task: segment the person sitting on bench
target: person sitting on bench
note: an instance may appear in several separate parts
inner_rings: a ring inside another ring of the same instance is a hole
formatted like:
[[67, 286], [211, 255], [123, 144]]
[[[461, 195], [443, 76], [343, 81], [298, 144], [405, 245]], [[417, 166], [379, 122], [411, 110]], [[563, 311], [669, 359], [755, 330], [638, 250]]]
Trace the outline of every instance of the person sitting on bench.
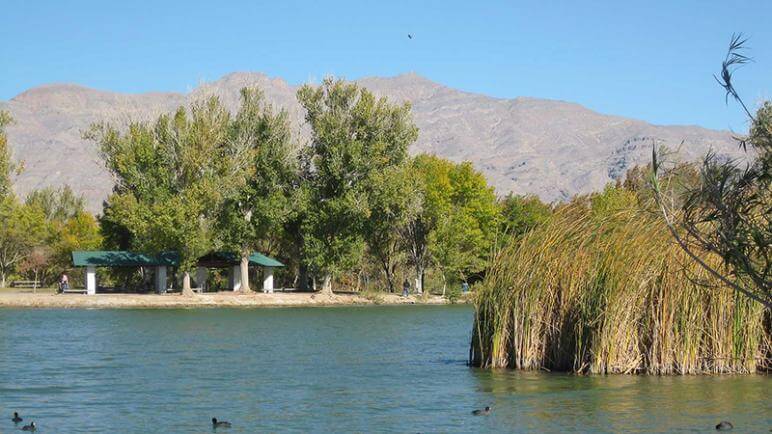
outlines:
[[69, 282], [68, 277], [64, 271], [61, 275], [59, 283], [60, 291], [61, 292], [63, 292], [69, 289]]

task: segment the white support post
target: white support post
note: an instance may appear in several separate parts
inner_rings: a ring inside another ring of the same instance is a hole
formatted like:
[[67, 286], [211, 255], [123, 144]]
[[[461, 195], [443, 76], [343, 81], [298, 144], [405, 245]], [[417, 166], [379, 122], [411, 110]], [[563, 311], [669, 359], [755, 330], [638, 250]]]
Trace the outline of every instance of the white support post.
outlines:
[[241, 274], [240, 265], [236, 265], [231, 268], [231, 274], [232, 278], [231, 283], [233, 292], [234, 291], [239, 291], [241, 288]]
[[273, 267], [263, 267], [263, 293], [274, 293], [273, 280]]
[[205, 289], [208, 272], [207, 268], [203, 267], [198, 267], [196, 271], [196, 285], [199, 289], [200, 287], [203, 292]]
[[155, 289], [158, 294], [162, 294], [166, 292], [167, 270], [165, 266], [157, 266], [155, 274]]
[[88, 266], [86, 269], [86, 292], [88, 295], [92, 295], [96, 294], [96, 268], [93, 266]]

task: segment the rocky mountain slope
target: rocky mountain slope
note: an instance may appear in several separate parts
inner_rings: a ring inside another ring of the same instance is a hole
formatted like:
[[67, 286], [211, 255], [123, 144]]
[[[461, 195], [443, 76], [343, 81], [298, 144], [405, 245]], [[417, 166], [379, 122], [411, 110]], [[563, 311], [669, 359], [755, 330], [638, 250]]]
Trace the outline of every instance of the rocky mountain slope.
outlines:
[[[649, 162], [652, 141], [676, 147], [682, 142], [680, 158], [697, 159], [711, 149], [721, 154], [739, 156], [738, 148], [729, 132], [710, 130], [694, 126], [656, 126], [642, 121], [600, 114], [575, 103], [532, 98], [499, 99], [452, 89], [413, 74], [406, 74], [395, 77], [360, 79], [360, 84], [395, 101], [407, 100], [412, 103], [414, 118], [420, 130], [419, 139], [411, 148], [412, 153], [429, 152], [457, 161], [469, 160], [486, 175], [499, 194], [510, 192], [536, 194], [546, 201], [563, 200], [575, 194], [599, 190], [607, 183], [623, 176], [629, 167]], [[74, 85], [46, 85], [29, 90], [0, 105], [0, 109], [9, 110], [16, 122], [7, 130], [15, 159], [23, 161], [25, 169], [16, 182], [16, 190], [22, 196], [35, 188], [68, 184], [85, 195], [92, 210], [99, 211], [103, 200], [111, 191], [112, 181], [102, 164], [95, 144], [82, 139], [82, 133], [92, 122], [105, 121], [126, 125], [130, 120], [149, 120], [159, 114], [212, 94], [217, 95], [231, 108], [237, 107], [241, 87], [258, 86], [272, 104], [287, 109], [300, 138], [307, 137], [302, 110], [295, 99], [296, 87], [282, 80], [255, 73], [233, 73], [213, 82], [203, 84], [187, 94], [170, 93], [122, 94], [95, 90]]]

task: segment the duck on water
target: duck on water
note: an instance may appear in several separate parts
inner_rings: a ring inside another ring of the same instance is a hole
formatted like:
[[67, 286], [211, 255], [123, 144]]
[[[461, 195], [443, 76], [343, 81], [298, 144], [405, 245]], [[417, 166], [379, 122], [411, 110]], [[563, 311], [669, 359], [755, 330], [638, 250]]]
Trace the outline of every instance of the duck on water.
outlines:
[[485, 416], [489, 415], [491, 411], [491, 406], [487, 406], [483, 409], [477, 409], [472, 411], [472, 414], [476, 416]]
[[212, 420], [212, 424], [213, 428], [229, 428], [231, 427], [231, 423], [226, 421], [218, 421], [217, 418], [213, 417]]
[[18, 412], [14, 412], [13, 414], [13, 418], [11, 420], [16, 424], [23, 421], [23, 419], [19, 416]]

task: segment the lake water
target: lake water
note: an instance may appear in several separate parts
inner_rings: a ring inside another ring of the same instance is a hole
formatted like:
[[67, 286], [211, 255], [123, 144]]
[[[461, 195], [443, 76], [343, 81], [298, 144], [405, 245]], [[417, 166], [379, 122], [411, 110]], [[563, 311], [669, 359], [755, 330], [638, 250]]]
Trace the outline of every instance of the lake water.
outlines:
[[[712, 432], [716, 423], [725, 418], [735, 423], [735, 432], [768, 432], [772, 425], [772, 382], [766, 376], [700, 377], [660, 377], [628, 376], [586, 377], [541, 373], [489, 372], [466, 367], [472, 317], [470, 306], [408, 306], [390, 307], [165, 310], [0, 310], [0, 434], [18, 429], [9, 420], [14, 409], [39, 426], [38, 433], [99, 432], [142, 433], [153, 432], [212, 433], [210, 420], [213, 416], [233, 422], [233, 428], [224, 432], [503, 432]], [[494, 409], [489, 417], [473, 417], [469, 411], [490, 404]]]

